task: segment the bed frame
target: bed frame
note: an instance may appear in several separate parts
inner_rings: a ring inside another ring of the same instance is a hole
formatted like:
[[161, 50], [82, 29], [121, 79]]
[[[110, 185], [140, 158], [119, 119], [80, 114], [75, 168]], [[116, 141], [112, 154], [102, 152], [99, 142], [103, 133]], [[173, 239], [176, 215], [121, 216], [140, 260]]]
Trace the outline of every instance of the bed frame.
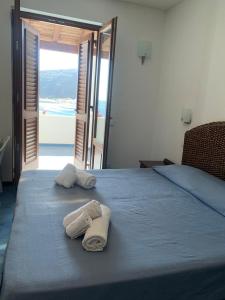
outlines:
[[225, 180], [225, 122], [212, 122], [214, 123], [205, 124], [194, 128], [190, 130], [185, 133], [183, 153], [182, 164], [192, 166], [198, 168], [222, 179]]

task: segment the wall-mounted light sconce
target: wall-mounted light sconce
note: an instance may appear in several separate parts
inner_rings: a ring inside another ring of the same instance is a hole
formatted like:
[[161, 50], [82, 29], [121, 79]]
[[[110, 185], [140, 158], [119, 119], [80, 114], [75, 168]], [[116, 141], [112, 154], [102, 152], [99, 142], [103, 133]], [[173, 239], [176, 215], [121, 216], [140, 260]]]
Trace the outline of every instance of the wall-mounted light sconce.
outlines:
[[192, 110], [190, 109], [183, 109], [182, 112], [181, 121], [182, 121], [184, 125], [190, 125], [192, 121]]
[[138, 43], [137, 52], [138, 56], [141, 60], [142, 64], [144, 64], [146, 58], [150, 59], [151, 58], [152, 50], [152, 42], [148, 41], [139, 41]]

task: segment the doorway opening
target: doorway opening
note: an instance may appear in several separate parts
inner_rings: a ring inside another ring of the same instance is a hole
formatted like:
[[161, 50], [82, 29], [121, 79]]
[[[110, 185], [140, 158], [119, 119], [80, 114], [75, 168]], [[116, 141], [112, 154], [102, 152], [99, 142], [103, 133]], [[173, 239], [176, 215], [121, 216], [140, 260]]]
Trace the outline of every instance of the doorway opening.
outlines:
[[114, 57], [117, 17], [102, 26], [92, 25], [64, 20], [32, 13], [18, 11], [14, 14], [13, 25], [13, 44], [14, 62], [13, 67], [15, 93], [14, 94], [14, 112], [21, 112], [21, 114], [14, 113], [15, 127], [15, 177], [18, 179], [22, 169], [62, 169], [68, 162], [73, 163], [80, 169], [99, 169], [107, 167], [107, 155], [109, 128]]
[[[24, 23], [30, 28], [37, 32], [40, 41], [39, 50], [39, 91], [38, 108], [39, 112], [38, 149], [38, 157], [36, 164], [36, 169], [43, 169], [60, 170], [68, 163], [74, 163], [75, 139], [76, 107], [78, 80], [78, 64], [79, 46], [81, 39], [93, 31], [84, 29], [29, 19], [23, 19]], [[29, 164], [27, 168], [34, 168], [34, 164]], [[89, 145], [89, 154], [91, 149]]]
[[38, 169], [61, 169], [68, 163], [74, 163], [74, 158], [75, 124], [76, 92], [77, 86], [78, 56], [76, 53], [64, 52], [53, 50], [40, 48], [39, 96], [39, 150]]

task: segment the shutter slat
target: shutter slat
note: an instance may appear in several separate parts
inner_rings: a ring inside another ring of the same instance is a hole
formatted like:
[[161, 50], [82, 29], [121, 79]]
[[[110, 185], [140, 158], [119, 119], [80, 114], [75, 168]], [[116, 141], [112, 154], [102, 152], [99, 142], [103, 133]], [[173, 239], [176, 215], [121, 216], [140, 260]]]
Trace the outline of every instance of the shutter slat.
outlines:
[[28, 120], [25, 119], [24, 130], [25, 128], [25, 162], [31, 161], [29, 160], [32, 158], [36, 158], [37, 156], [37, 119], [35, 118], [31, 120], [30, 119]]
[[[78, 80], [77, 101], [77, 113], [85, 113], [86, 111], [87, 95], [87, 84], [88, 70], [87, 66], [88, 58], [88, 42], [83, 42], [85, 43], [80, 44], [79, 51], [79, 67]], [[84, 154], [86, 127], [85, 129], [86, 124], [87, 123], [83, 121], [76, 118], [76, 124], [75, 145], [75, 158], [79, 159], [81, 161], [85, 160], [84, 159]]]
[[87, 109], [89, 101], [90, 94], [91, 74], [91, 63], [93, 51], [93, 44], [94, 36], [92, 33], [86, 40], [80, 43], [79, 48], [79, 66], [78, 77], [77, 100], [77, 105], [76, 109], [77, 111], [75, 139], [75, 157], [84, 167], [86, 163], [86, 157], [88, 142], [88, 114]]
[[38, 33], [31, 29], [26, 24], [24, 37], [25, 39], [24, 62], [24, 79], [25, 77], [24, 86], [24, 108], [26, 112], [26, 119], [24, 119], [24, 158], [25, 164], [37, 159], [38, 151], [38, 81], [39, 53], [39, 42]]

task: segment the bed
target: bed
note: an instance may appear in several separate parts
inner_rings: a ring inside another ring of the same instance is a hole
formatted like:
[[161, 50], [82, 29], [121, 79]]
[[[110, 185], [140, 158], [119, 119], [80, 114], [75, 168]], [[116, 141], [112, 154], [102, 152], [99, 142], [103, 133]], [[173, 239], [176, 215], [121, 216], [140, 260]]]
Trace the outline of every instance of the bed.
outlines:
[[[3, 277], [1, 300], [67, 300], [71, 299], [84, 300], [166, 300], [173, 299], [220, 300], [225, 299], [225, 148], [225, 123], [221, 122], [200, 126], [187, 132], [185, 136], [183, 160], [183, 165], [160, 166], [149, 169], [109, 170], [93, 171], [97, 177], [97, 184], [95, 189], [87, 191], [77, 187], [67, 190], [53, 184], [56, 171], [25, 171], [19, 182], [16, 210], [10, 239], [7, 251]], [[62, 224], [64, 215], [92, 199], [96, 199], [112, 208], [112, 215], [107, 248], [101, 253], [90, 253], [83, 250], [79, 240], [71, 240], [65, 236]]]

